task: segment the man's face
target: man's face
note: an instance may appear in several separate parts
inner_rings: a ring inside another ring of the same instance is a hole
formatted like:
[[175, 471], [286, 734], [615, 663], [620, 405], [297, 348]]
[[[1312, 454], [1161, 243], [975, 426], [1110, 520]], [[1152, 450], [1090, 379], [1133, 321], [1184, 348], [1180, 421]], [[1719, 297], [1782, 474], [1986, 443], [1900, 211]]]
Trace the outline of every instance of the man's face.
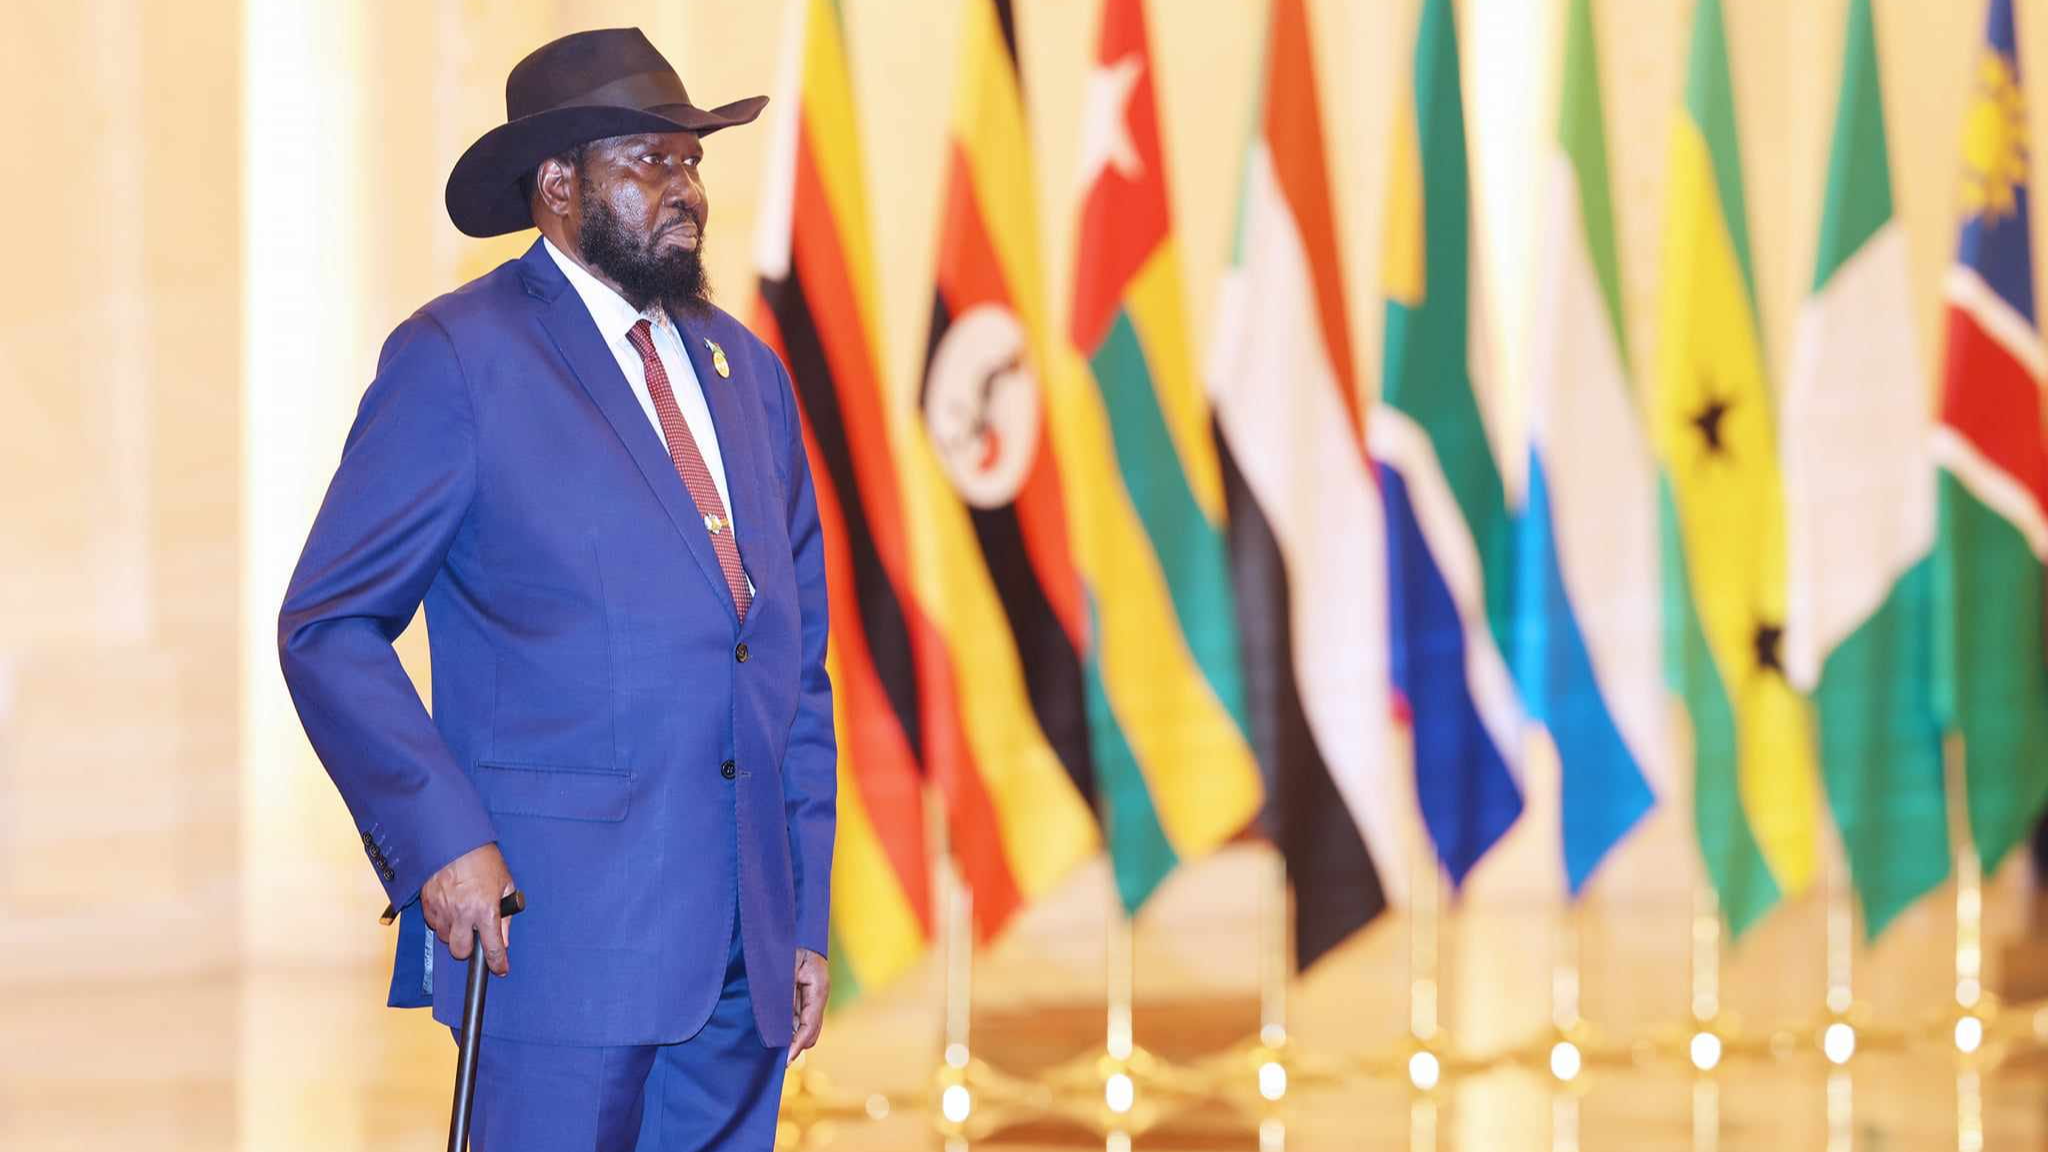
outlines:
[[659, 133], [608, 138], [590, 143], [578, 167], [575, 206], [570, 216], [584, 260], [620, 287], [628, 302], [641, 309], [659, 303], [673, 312], [702, 308], [708, 296], [701, 264], [708, 202], [698, 169], [704, 150], [694, 133]]

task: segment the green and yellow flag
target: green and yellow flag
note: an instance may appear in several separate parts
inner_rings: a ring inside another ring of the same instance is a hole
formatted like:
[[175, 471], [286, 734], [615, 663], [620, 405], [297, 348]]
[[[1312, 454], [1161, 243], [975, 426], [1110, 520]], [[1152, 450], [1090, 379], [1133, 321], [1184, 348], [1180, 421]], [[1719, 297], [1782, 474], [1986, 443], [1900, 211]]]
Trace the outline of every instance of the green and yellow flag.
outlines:
[[1702, 856], [1732, 933], [1743, 933], [1780, 899], [1804, 889], [1814, 873], [1818, 794], [1809, 706], [1788, 683], [1781, 647], [1786, 611], [1785, 509], [1757, 309], [1724, 28], [1719, 0], [1701, 0], [1696, 13], [1685, 99], [1673, 134], [1653, 417], [1654, 437], [1661, 468], [1667, 677], [1690, 715], [1695, 783], [1695, 817]]
[[1067, 361], [1049, 400], [1061, 479], [1070, 489], [1071, 536], [1089, 623], [1084, 675], [1101, 819], [1125, 907], [1135, 910], [1181, 859], [1203, 854], [1242, 830], [1259, 810], [1263, 792], [1249, 745], [1233, 596], [1225, 553], [1223, 487], [1211, 416], [1189, 353], [1143, 14], [1139, 0], [1107, 0], [1088, 92], [1080, 179], [1084, 188]]

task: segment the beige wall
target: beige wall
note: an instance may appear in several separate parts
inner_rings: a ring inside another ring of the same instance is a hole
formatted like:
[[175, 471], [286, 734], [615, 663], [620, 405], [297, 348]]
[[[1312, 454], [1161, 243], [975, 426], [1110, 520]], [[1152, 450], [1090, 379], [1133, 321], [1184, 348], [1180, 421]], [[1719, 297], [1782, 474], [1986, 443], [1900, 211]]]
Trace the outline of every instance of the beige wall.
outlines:
[[[0, 628], [0, 1146], [29, 1147], [42, 1117], [106, 1100], [131, 1060], [187, 1082], [179, 1092], [137, 1087], [129, 1111], [147, 1122], [107, 1121], [142, 1143], [157, 1132], [173, 1147], [208, 1115], [231, 1109], [237, 995], [224, 979], [239, 939], [237, 761], [240, 262], [239, 12], [233, 3], [98, 0], [11, 7], [0, 46], [0, 102], [10, 129], [0, 155], [0, 185], [8, 189], [7, 280], [0, 296]], [[74, 1024], [95, 1008], [120, 1014], [125, 1032], [112, 1047], [79, 1042]], [[184, 979], [190, 994], [170, 1002], [157, 993], [161, 979]]]
[[[271, 632], [276, 602], [383, 336], [408, 311], [524, 245], [459, 238], [441, 211], [441, 185], [455, 155], [502, 114], [502, 76], [524, 50], [572, 28], [637, 21], [663, 46], [703, 104], [769, 90], [787, 2], [377, 2], [31, 0], [0, 39], [0, 100], [27, 133], [0, 153], [15, 205], [0, 352], [0, 945], [0, 1105], [31, 1099], [72, 999], [147, 1000], [147, 980], [166, 973], [212, 974], [217, 999], [140, 1016], [140, 1057], [278, 1073], [320, 1060], [274, 1026], [287, 1013], [315, 1031], [346, 1008], [303, 999], [293, 973], [337, 961], [362, 964], [362, 996], [376, 995], [379, 891], [358, 855], [346, 816], [304, 744], [275, 671]], [[888, 376], [907, 388], [922, 348], [957, 19], [953, 0], [844, 0], [869, 181]], [[1846, 0], [1726, 0], [1769, 353], [1781, 369], [1810, 269]], [[1155, 59], [1192, 333], [1203, 343], [1228, 234], [1263, 25], [1260, 0], [1150, 0]], [[1551, 130], [1556, 6], [1547, 0], [1462, 0], [1467, 78], [1501, 373], [1512, 391], [1528, 320], [1533, 174]], [[1952, 172], [1980, 5], [1877, 0], [1899, 206], [1911, 240], [1925, 360], [1935, 362], [1938, 277], [1953, 241]], [[1410, 48], [1416, 0], [1311, 0], [1354, 328], [1366, 378], [1377, 378], [1379, 222], [1386, 128]], [[1640, 365], [1651, 349], [1665, 142], [1684, 62], [1687, 0], [1604, 0], [1601, 37], [1630, 337]], [[1686, 896], [1695, 870], [1682, 806], [1661, 811], [1602, 880], [1588, 920], [1589, 1010], [1629, 1029], [1683, 1009]], [[1554, 892], [1553, 805], [1542, 801], [1471, 886], [1448, 1014], [1468, 1039], [1486, 1043], [1542, 1022], [1550, 912], [1527, 896]], [[1075, 131], [1098, 5], [1091, 0], [1018, 0], [1050, 292], [1059, 316], [1072, 264]], [[1139, 945], [1153, 993], [1250, 990], [1259, 865], [1242, 855], [1185, 873], [1147, 916]], [[1086, 997], [1100, 969], [1100, 871], [1031, 917], [984, 965], [990, 999]], [[1399, 930], [1382, 926], [1306, 982], [1298, 1009], [1310, 1042], [1341, 1049], [1400, 1031], [1406, 981]], [[764, 131], [721, 134], [709, 148], [712, 267], [724, 303], [744, 311]], [[1818, 917], [1810, 905], [1771, 921], [1732, 976], [1730, 997], [1761, 1017], [1807, 1010], [1818, 996]], [[886, 1023], [933, 1025], [931, 985], [918, 979], [842, 1019], [828, 1063], [856, 1079]], [[241, 1103], [247, 1147], [282, 1147], [306, 1123], [373, 1133], [346, 1102], [248, 1092]], [[1927, 1005], [1940, 993], [1942, 956], [1889, 945], [1867, 960], [1866, 985], [1884, 1006]], [[2048, 77], [2048, 0], [2021, 0], [2027, 74]], [[373, 1043], [393, 1053], [426, 1043], [414, 1017], [392, 1018]], [[1910, 938], [1939, 935], [1941, 908], [1927, 905]], [[1811, 956], [1796, 974], [1753, 957]], [[1516, 942], [1529, 963], [1502, 966], [1501, 942]]]

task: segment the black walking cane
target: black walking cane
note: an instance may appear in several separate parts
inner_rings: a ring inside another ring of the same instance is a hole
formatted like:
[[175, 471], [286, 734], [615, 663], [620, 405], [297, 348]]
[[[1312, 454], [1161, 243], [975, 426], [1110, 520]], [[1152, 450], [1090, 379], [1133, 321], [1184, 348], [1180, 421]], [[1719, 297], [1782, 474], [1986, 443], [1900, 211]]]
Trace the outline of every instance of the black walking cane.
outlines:
[[[475, 1089], [475, 1077], [489, 975], [479, 934], [473, 933], [472, 952], [467, 964], [464, 1006], [458, 1038], [458, 1064], [451, 1113], [448, 1152], [467, 1152]], [[516, 890], [501, 899], [499, 910], [501, 918], [510, 918], [525, 909], [524, 894]], [[396, 918], [396, 910], [388, 904], [380, 920], [387, 925]]]

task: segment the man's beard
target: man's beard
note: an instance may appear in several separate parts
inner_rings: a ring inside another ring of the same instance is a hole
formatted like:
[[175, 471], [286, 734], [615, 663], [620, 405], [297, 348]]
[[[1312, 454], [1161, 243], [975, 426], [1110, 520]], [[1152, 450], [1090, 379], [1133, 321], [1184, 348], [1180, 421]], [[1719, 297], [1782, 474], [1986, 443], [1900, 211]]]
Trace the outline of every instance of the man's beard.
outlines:
[[582, 218], [577, 239], [584, 261], [617, 284], [628, 303], [642, 312], [658, 304], [674, 317], [701, 313], [709, 307], [711, 295], [702, 260], [704, 233], [702, 222], [697, 220], [697, 244], [689, 248], [658, 248], [666, 228], [645, 244], [635, 238], [605, 201], [586, 190], [582, 199]]

